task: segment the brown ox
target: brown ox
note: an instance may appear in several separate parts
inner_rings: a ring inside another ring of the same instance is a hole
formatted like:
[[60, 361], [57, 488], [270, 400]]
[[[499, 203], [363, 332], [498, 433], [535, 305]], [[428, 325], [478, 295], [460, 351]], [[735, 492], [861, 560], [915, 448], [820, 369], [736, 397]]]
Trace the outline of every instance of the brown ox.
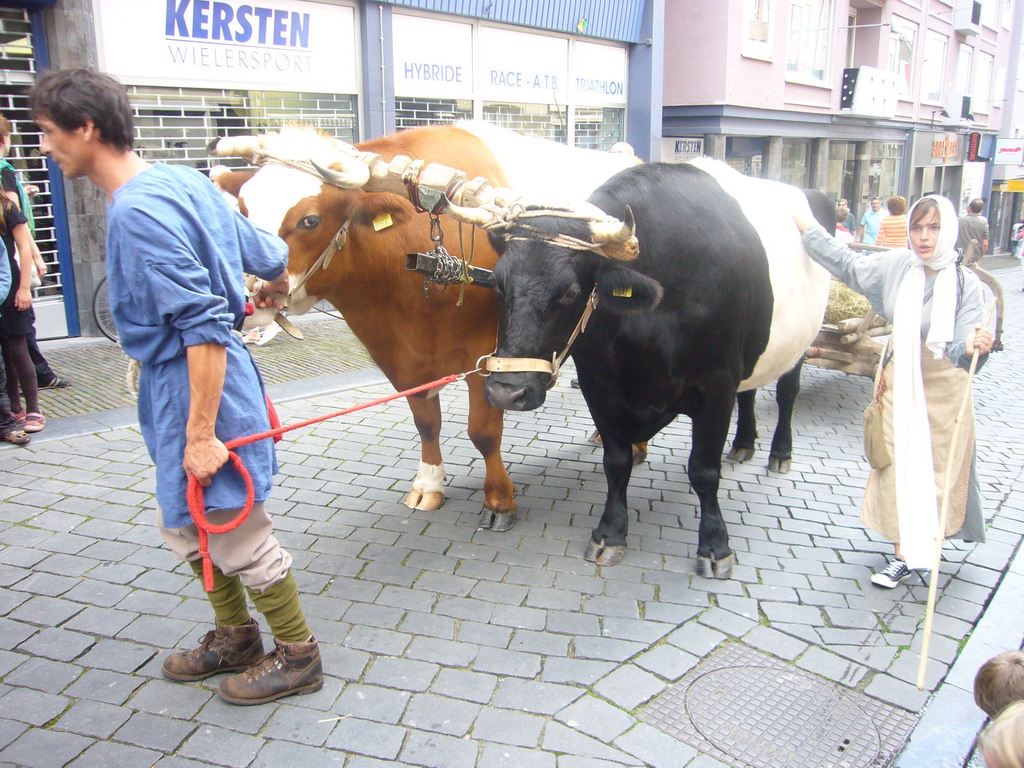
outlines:
[[[405, 270], [405, 254], [432, 250], [429, 216], [418, 212], [404, 195], [338, 188], [314, 173], [307, 160], [329, 169], [337, 158], [354, 148], [308, 129], [288, 128], [262, 136], [221, 139], [216, 150], [219, 155], [241, 154], [260, 166], [258, 171], [223, 172], [215, 181], [221, 188], [237, 196], [240, 210], [263, 228], [277, 233], [289, 244], [290, 314], [302, 314], [323, 297], [338, 309], [388, 379], [399, 390], [475, 368], [479, 358], [494, 351], [498, 316], [496, 297], [491, 289], [469, 286], [459, 307], [460, 288], [426, 289], [423, 277]], [[399, 155], [456, 168], [470, 177], [483, 177], [495, 185], [529, 192], [543, 189], [548, 199], [582, 199], [607, 176], [637, 160], [619, 155], [588, 151], [523, 137], [487, 125], [469, 124], [469, 130], [453, 126], [424, 127], [361, 143], [355, 148], [389, 160]], [[507, 531], [515, 521], [514, 490], [501, 457], [502, 411], [486, 403], [480, 376], [466, 378], [470, 396], [468, 434], [486, 463], [481, 527]], [[442, 417], [436, 393], [407, 398], [421, 439], [421, 463], [405, 504], [418, 509], [434, 510], [444, 502], [444, 471], [439, 441]], [[460, 256], [460, 242], [475, 266], [492, 269], [497, 258], [486, 237], [441, 215], [447, 249]], [[531, 167], [544, 182], [530, 184]], [[313, 264], [326, 253], [323, 267], [312, 271]]]

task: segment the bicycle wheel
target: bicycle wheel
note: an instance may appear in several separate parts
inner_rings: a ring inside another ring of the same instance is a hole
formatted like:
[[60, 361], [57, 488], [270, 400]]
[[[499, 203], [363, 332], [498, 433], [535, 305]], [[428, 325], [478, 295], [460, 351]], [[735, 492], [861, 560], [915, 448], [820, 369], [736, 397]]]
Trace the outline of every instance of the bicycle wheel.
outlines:
[[117, 329], [111, 313], [109, 297], [109, 286], [105, 277], [97, 287], [93, 300], [92, 309], [94, 319], [99, 329], [107, 338], [116, 343], [119, 341]]

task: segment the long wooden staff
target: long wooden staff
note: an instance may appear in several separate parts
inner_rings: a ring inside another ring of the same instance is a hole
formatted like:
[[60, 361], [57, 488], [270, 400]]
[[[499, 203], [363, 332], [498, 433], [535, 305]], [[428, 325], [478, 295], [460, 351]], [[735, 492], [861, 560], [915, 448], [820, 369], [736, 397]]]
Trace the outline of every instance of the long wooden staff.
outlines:
[[[941, 551], [945, 538], [944, 534], [949, 512], [952, 473], [955, 450], [961, 424], [972, 389], [972, 383], [979, 355], [976, 345], [968, 372], [968, 378], [958, 413], [955, 421], [945, 470], [943, 494], [938, 529], [935, 540], [935, 553], [930, 576], [928, 597], [917, 680], [916, 686], [920, 690], [924, 690], [928, 658], [937, 593], [938, 576], [941, 560]], [[994, 300], [988, 308], [982, 327], [987, 329], [996, 303]]]

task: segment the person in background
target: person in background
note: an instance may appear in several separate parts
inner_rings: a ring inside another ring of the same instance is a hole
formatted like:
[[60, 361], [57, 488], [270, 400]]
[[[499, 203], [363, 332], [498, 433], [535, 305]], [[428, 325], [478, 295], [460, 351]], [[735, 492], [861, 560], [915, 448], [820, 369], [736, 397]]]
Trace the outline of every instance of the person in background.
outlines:
[[836, 216], [836, 227], [835, 238], [839, 241], [845, 244], [852, 243], [854, 239], [853, 233], [847, 228], [846, 223], [848, 218], [852, 219], [837, 207]]
[[[22, 446], [27, 444], [30, 440], [30, 436], [21, 428], [11, 412], [11, 407], [7, 392], [7, 385], [5, 369], [2, 356], [0, 356], [0, 442]], [[11, 273], [8, 259], [6, 254], [0, 254], [0, 295], [6, 295], [11, 286]]]
[[[108, 195], [106, 262], [111, 310], [125, 354], [141, 363], [137, 411], [143, 436], [156, 468], [156, 500], [163, 542], [199, 576], [203, 571], [198, 532], [185, 499], [190, 477], [204, 487], [205, 517], [216, 526], [237, 520], [247, 499], [246, 484], [235, 470], [218, 471], [230, 458], [223, 441], [270, 430], [269, 406], [259, 370], [237, 332], [244, 318], [243, 271], [267, 281], [253, 302], [260, 306], [288, 291], [287, 244], [231, 209], [207, 178], [192, 168], [145, 162], [134, 150], [133, 112], [125, 88], [111, 76], [87, 68], [49, 71], [37, 79], [29, 95], [30, 112], [42, 131], [41, 150], [54, 160], [67, 178], [87, 178]], [[256, 704], [321, 689], [324, 681], [320, 651], [302, 610], [290, 554], [280, 546], [265, 506], [277, 467], [273, 441], [265, 439], [235, 449], [251, 477], [254, 501], [248, 517], [236, 528], [209, 536], [209, 554], [213, 564], [213, 590], [207, 593], [216, 623], [194, 649], [170, 654], [162, 663], [163, 676], [176, 681], [195, 681], [233, 670], [218, 686], [221, 697], [232, 704]], [[260, 627], [250, 615], [246, 591], [274, 634], [275, 649], [264, 655]]]
[[[895, 557], [870, 579], [877, 587], [894, 588], [916, 569], [932, 568], [936, 538], [956, 535], [968, 541], [984, 542], [985, 530], [974, 450], [974, 413], [967, 372], [976, 351], [982, 366], [995, 340], [992, 331], [982, 327], [989, 293], [974, 273], [957, 265], [957, 217], [953, 205], [944, 197], [928, 196], [916, 201], [909, 215], [908, 236], [910, 247], [862, 254], [838, 242], [816, 223], [807, 207], [793, 213], [795, 222], [803, 234], [803, 245], [811, 258], [869, 301], [875, 311], [892, 322], [893, 328], [881, 375], [883, 432], [891, 462], [870, 470], [861, 509], [861, 522], [895, 544]], [[948, 520], [944, 531], [937, 530], [948, 463], [953, 467]], [[958, 428], [956, 445], [950, 444], [963, 399], [969, 404]]]
[[977, 748], [983, 757], [987, 768], [1024, 768], [1024, 702], [1018, 702], [1007, 708], [984, 729], [978, 739]]
[[994, 718], [1012, 703], [1024, 700], [1024, 651], [1014, 650], [1002, 653], [988, 660], [981, 666], [976, 674], [973, 689], [976, 703], [989, 717]]
[[900, 196], [892, 196], [885, 202], [889, 215], [882, 220], [876, 239], [875, 244], [889, 248], [906, 248], [907, 241], [906, 199]]
[[875, 244], [878, 232], [883, 216], [881, 212], [881, 201], [877, 196], [870, 199], [870, 209], [864, 213], [861, 219], [860, 226], [857, 233], [856, 241], [866, 244]]
[[979, 197], [969, 203], [967, 211], [959, 220], [959, 233], [955, 247], [962, 253], [966, 253], [966, 249], [972, 240], [978, 240], [982, 255], [988, 252], [989, 240], [989, 228], [987, 220], [981, 215], [985, 201]]
[[[47, 268], [35, 240], [35, 225], [31, 202], [31, 198], [39, 189], [33, 185], [24, 186], [19, 178], [16, 170], [7, 158], [11, 149], [11, 139], [12, 125], [6, 117], [0, 115], [0, 186], [5, 194], [25, 215], [32, 240], [32, 261], [39, 280], [46, 276]], [[63, 388], [71, 384], [67, 378], [55, 374], [40, 350], [36, 339], [35, 316], [33, 308], [32, 313], [33, 322], [27, 340], [29, 354], [37, 373], [37, 385], [39, 389]]]
[[854, 235], [857, 227], [855, 218], [849, 207], [847, 199], [840, 198], [837, 203], [837, 223], [841, 223], [851, 235]]

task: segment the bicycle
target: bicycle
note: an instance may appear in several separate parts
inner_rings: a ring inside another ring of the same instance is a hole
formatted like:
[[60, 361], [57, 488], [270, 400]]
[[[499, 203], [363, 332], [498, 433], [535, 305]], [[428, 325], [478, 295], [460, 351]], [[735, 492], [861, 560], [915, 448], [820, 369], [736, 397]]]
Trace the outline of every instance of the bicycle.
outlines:
[[119, 343], [118, 332], [111, 313], [108, 282], [105, 276], [97, 285], [92, 304], [92, 310], [94, 321], [103, 335], [115, 343]]

